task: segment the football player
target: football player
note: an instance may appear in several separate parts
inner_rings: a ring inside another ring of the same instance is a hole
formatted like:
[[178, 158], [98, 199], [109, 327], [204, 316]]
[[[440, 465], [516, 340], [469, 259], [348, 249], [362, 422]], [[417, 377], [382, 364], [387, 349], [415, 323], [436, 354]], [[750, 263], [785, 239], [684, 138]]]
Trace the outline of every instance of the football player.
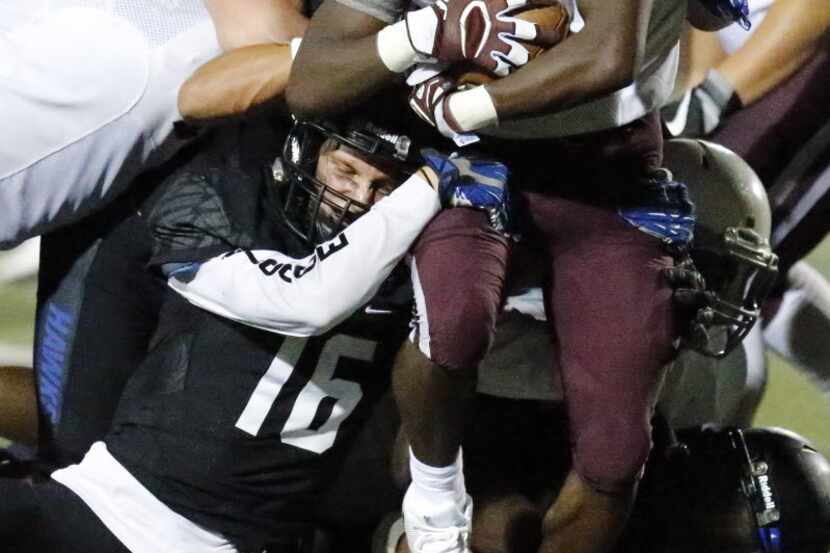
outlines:
[[[760, 316], [760, 307], [776, 278], [777, 259], [769, 245], [771, 222], [769, 205], [759, 179], [743, 160], [723, 148], [703, 141], [678, 140], [667, 142], [665, 163], [679, 179], [686, 183], [698, 213], [691, 255], [709, 285], [707, 294], [713, 294], [706, 306], [710, 337], [701, 349], [706, 357], [692, 350], [682, 351], [670, 369], [658, 403], [658, 413], [673, 428], [693, 428], [710, 422], [725, 425], [748, 424], [758, 404], [765, 378], [763, 364], [751, 359], [751, 351], [738, 346]], [[481, 425], [492, 430], [502, 424], [505, 432], [516, 432], [515, 443], [528, 442], [508, 449], [526, 458], [497, 461], [503, 466], [486, 467], [477, 457], [469, 456], [471, 486], [477, 486], [484, 508], [476, 528], [484, 542], [481, 551], [522, 551], [521, 530], [541, 518], [540, 504], [550, 501], [551, 485], [546, 485], [536, 476], [516, 477], [520, 483], [511, 495], [489, 481], [498, 481], [498, 474], [528, 474], [551, 466], [564, 471], [570, 463], [568, 457], [532, 438], [535, 430], [522, 427], [533, 419], [541, 421], [548, 407], [524, 407], [527, 419], [521, 418], [522, 406], [506, 401], [505, 423], [497, 423], [498, 402], [478, 401], [490, 413]], [[556, 377], [552, 381], [530, 371], [545, 364], [545, 352], [541, 351], [534, 357], [527, 352], [539, 351], [526, 343], [515, 348], [508, 342], [501, 342], [497, 333], [496, 358], [484, 362], [479, 389], [494, 396], [561, 401], [568, 398], [567, 388], [560, 389]], [[645, 527], [663, 529], [668, 523], [655, 525], [653, 517], [670, 503], [660, 493], [664, 476], [651, 467], [634, 515], [635, 529], [629, 529], [620, 546], [623, 551], [672, 551], [683, 542], [679, 535], [685, 527], [676, 523], [665, 529], [668, 541], [657, 545], [661, 531], [642, 531]], [[754, 545], [757, 531], [751, 524], [734, 526], [724, 510], [714, 510], [709, 522], [732, 531], [749, 545]], [[513, 315], [511, 335], [522, 335], [524, 340], [540, 341], [543, 331], [532, 317]], [[805, 473], [815, 481], [809, 485], [816, 497], [823, 497], [830, 483], [821, 472], [827, 461], [815, 454], [821, 463]], [[532, 295], [508, 300], [508, 308], [539, 316], [542, 312]], [[707, 534], [682, 547], [707, 544], [697, 550], [729, 550], [723, 536]], [[485, 436], [482, 428], [471, 425], [473, 438], [478, 441], [475, 451], [465, 444], [465, 451], [482, 453], [498, 439]], [[783, 487], [806, 472], [797, 461], [775, 475]], [[791, 525], [803, 515], [799, 501], [792, 499], [786, 509]], [[525, 391], [506, 369], [517, 363], [524, 368]], [[699, 493], [702, 499], [709, 492], [728, 495], [739, 491], [721, 483]], [[568, 440], [567, 427], [543, 431], [548, 440]], [[805, 542], [814, 538], [813, 546], [825, 545], [830, 536], [820, 533], [804, 533]], [[699, 447], [692, 464], [708, 462]], [[657, 451], [651, 462], [659, 465], [665, 452]], [[790, 536], [811, 525], [790, 527]], [[826, 516], [826, 505], [817, 515], [816, 522]], [[491, 464], [500, 456], [492, 453], [487, 458]], [[724, 452], [717, 448], [710, 452], [714, 456]], [[682, 481], [681, 471], [672, 475]], [[716, 364], [712, 358], [726, 356]], [[552, 419], [563, 414], [554, 410]], [[697, 502], [689, 511], [702, 507]], [[728, 483], [737, 486], [737, 478]]]
[[824, 99], [826, 83], [830, 77], [830, 13], [822, 1], [765, 0], [752, 3], [749, 18], [755, 23], [749, 34], [730, 26], [710, 38], [693, 32], [688, 37], [689, 62], [684, 81], [692, 86], [681, 99], [665, 111], [669, 131], [686, 136], [704, 136], [735, 151], [753, 167], [768, 190], [773, 210], [772, 246], [781, 259], [781, 278], [765, 310], [764, 343], [809, 373], [825, 390], [830, 382], [824, 336], [830, 327], [830, 285], [819, 273], [801, 261], [827, 234], [828, 181], [827, 153], [830, 149], [830, 109]]
[[[142, 243], [141, 220], [133, 217], [131, 223], [123, 222], [160, 179], [195, 155], [204, 156], [201, 150], [236, 152], [236, 163], [257, 165], [272, 153], [262, 151], [275, 132], [285, 134], [260, 118], [249, 117], [231, 130], [221, 131], [221, 138], [208, 137], [173, 159], [130, 180], [146, 167], [136, 163], [120, 169], [112, 154], [106, 168], [115, 180], [111, 187], [118, 190], [131, 181], [136, 189], [132, 197], [119, 199], [110, 207], [46, 235], [42, 241], [34, 363], [41, 409], [39, 459], [58, 466], [78, 461], [92, 442], [108, 430], [111, 416], [123, 385], [145, 352], [156, 323], [159, 283], [148, 277], [144, 267], [150, 254], [148, 240]], [[249, 116], [254, 108], [273, 109], [285, 86], [291, 61], [288, 39], [303, 33], [305, 22], [300, 6], [268, 0], [255, 0], [241, 4], [224, 0], [208, 0], [205, 4], [216, 26], [221, 45], [232, 50], [200, 66], [178, 90], [178, 110], [174, 86], [164, 89], [163, 95], [148, 92], [140, 101], [167, 115], [158, 133], [165, 134], [172, 130], [172, 122], [182, 117], [195, 127], [244, 113]], [[107, 141], [108, 148], [129, 147], [130, 136], [119, 127], [132, 119], [124, 117], [100, 130], [117, 132], [121, 141]], [[193, 66], [167, 63], [157, 69], [175, 75], [177, 86]], [[145, 16], [151, 22], [176, 12], [159, 8]], [[176, 148], [197, 136], [192, 132], [177, 133]], [[204, 9], [180, 4], [175, 9], [204, 16]], [[237, 138], [247, 141], [243, 151], [232, 142]], [[84, 157], [76, 155], [68, 160], [84, 164]], [[59, 181], [76, 190], [80, 189], [66, 180]], [[97, 206], [102, 201], [92, 198], [87, 203]], [[120, 265], [112, 260], [123, 255]], [[111, 347], [95, 347], [103, 342]]]
[[[421, 61], [471, 62], [502, 77], [513, 67], [528, 63], [510, 76], [458, 92], [449, 77], [441, 74], [415, 86], [410, 99], [414, 109], [445, 136], [468, 142], [471, 131], [480, 134], [482, 149], [508, 158], [528, 216], [521, 231], [536, 243], [546, 271], [546, 308], [559, 352], [573, 437], [574, 470], [545, 521], [542, 552], [607, 552], [623, 527], [650, 444], [649, 415], [676, 335], [668, 285], [658, 275], [672, 262], [662, 245], [684, 243], [692, 220], [681, 190], [660, 171], [661, 141], [655, 110], [668, 98], [677, 60], [677, 40], [687, 13], [693, 22], [710, 29], [745, 16], [746, 3], [729, 1], [579, 2], [584, 28], [529, 62], [522, 40], [550, 45], [550, 33], [512, 17], [533, 2], [451, 0], [430, 6], [402, 1], [329, 0], [312, 18], [286, 92], [290, 107], [300, 113], [317, 116], [346, 107], [369, 92], [382, 88]], [[467, 552], [471, 503], [464, 492], [459, 443], [474, 385], [475, 368], [490, 344], [506, 275], [508, 242], [479, 225], [483, 232], [472, 234], [455, 213], [435, 219], [417, 243], [413, 268], [418, 318], [412, 344], [406, 344], [397, 361], [394, 381], [404, 427], [411, 444], [413, 483], [404, 500], [409, 546], [418, 553], [441, 547], [451, 552]], [[574, 2], [564, 2], [573, 16]]]
[[[779, 430], [752, 429], [745, 434], [732, 430], [717, 431], [711, 424], [733, 425], [742, 423], [745, 404], [758, 400], [741, 348], [734, 349], [719, 366], [701, 363], [705, 358], [691, 351], [683, 351], [672, 367], [660, 398], [660, 421], [655, 430], [656, 443], [631, 520], [618, 551], [824, 551], [830, 542], [830, 495], [830, 464], [802, 438]], [[478, 506], [474, 515], [473, 551], [492, 553], [533, 551], [539, 541], [543, 511], [558, 491], [570, 463], [566, 448], [554, 445], [569, 440], [562, 402], [564, 396], [560, 380], [544, 369], [552, 353], [545, 331], [541, 289], [508, 298], [493, 348], [480, 367], [475, 423], [468, 425], [464, 439], [466, 480]], [[720, 354], [725, 343], [733, 344], [757, 318], [763, 297], [774, 277], [775, 256], [769, 248], [770, 210], [761, 182], [744, 161], [717, 145], [682, 139], [668, 143], [666, 164], [683, 177], [700, 212], [692, 255], [711, 282], [716, 299], [710, 302], [718, 316], [708, 354]], [[392, 517], [379, 527], [373, 552], [406, 551], [402, 524]], [[357, 478], [353, 469], [342, 476], [331, 491], [341, 507], [351, 505], [345, 493], [348, 477]], [[356, 449], [353, 455], [364, 460], [359, 470], [374, 466], [373, 475], [385, 470], [371, 457]], [[337, 513], [325, 512], [330, 525], [337, 527]], [[375, 442], [384, 442], [383, 433], [373, 430]], [[679, 444], [671, 428], [683, 429]], [[336, 504], [331, 498], [323, 505], [329, 510]], [[381, 496], [376, 500], [394, 507], [392, 502]]]
[[[279, 63], [290, 66], [287, 41], [302, 34], [306, 22], [299, 5], [267, 0], [252, 0], [242, 4], [226, 0], [142, 3], [125, 0], [106, 2], [36, 0], [24, 4], [7, 2], [0, 6], [0, 55], [5, 71], [0, 90], [0, 108], [18, 140], [5, 141], [0, 159], [0, 199], [6, 214], [0, 224], [0, 247], [7, 247], [27, 237], [76, 220], [115, 197], [144, 169], [159, 164], [194, 136], [190, 132], [173, 132], [174, 122], [183, 117], [191, 121], [236, 114], [281, 93], [288, 76], [270, 77], [266, 84], [256, 78], [259, 65], [254, 65], [244, 52], [258, 47], [275, 49]], [[114, 219], [100, 216], [85, 227], [50, 235], [43, 242], [45, 273], [40, 284], [41, 298], [36, 350], [47, 352], [34, 358], [41, 381], [49, 383], [50, 414], [41, 421], [49, 432], [56, 423], [58, 394], [69, 377], [64, 362], [70, 356], [86, 272], [97, 254], [95, 249], [103, 231], [95, 232], [97, 225], [112, 226]], [[216, 34], [222, 47], [234, 51], [200, 68], [177, 95], [180, 85], [199, 65], [218, 53]], [[43, 346], [46, 329], [56, 330], [48, 335], [51, 346]], [[91, 47], [91, 43], [111, 45], [105, 48]], [[154, 176], [142, 179], [147, 186]], [[110, 305], [114, 312], [123, 306]], [[43, 366], [50, 374], [40, 374]]]
[[407, 331], [408, 311], [395, 310], [395, 279], [387, 279], [428, 220], [445, 204], [487, 209], [494, 222], [506, 222], [504, 165], [424, 151], [425, 165], [419, 168], [409, 137], [366, 124], [338, 128], [298, 122], [285, 142], [284, 154], [267, 176], [240, 174], [230, 167], [180, 173], [156, 190], [137, 216], [146, 217], [153, 245], [151, 265], [166, 274], [171, 291], [165, 295], [151, 350], [125, 389], [112, 429], [79, 463], [55, 472], [47, 483], [34, 487], [22, 481], [3, 480], [2, 538], [4, 545], [18, 551], [263, 551], [294, 551], [305, 541], [309, 513], [355, 423], [361, 420], [386, 372], [371, 368], [386, 365]]
[[145, 355], [156, 326], [165, 282], [153, 271], [146, 271], [153, 251], [146, 218], [138, 215], [148, 195], [175, 172], [190, 166], [194, 171], [209, 165], [228, 166], [241, 173], [257, 175], [269, 163], [285, 136], [286, 118], [260, 118], [223, 126], [202, 137], [157, 170], [145, 172], [128, 193], [100, 211], [44, 236], [39, 275], [34, 364], [40, 413], [38, 440], [38, 460], [53, 468], [78, 462], [93, 442], [100, 439], [110, 427], [114, 410], [126, 382]]

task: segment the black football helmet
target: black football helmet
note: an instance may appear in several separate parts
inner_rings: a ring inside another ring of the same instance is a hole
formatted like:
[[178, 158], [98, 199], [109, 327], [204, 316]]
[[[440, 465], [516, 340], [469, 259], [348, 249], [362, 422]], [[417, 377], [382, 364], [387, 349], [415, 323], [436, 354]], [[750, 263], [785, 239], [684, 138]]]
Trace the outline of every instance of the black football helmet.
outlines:
[[706, 288], [715, 294], [712, 304], [702, 310], [711, 332], [709, 342], [698, 350], [702, 355], [723, 358], [742, 341], [760, 315], [761, 304], [772, 288], [777, 276], [778, 258], [771, 250], [769, 241], [771, 225], [770, 207], [764, 187], [754, 171], [738, 156], [724, 147], [701, 140], [675, 139], [666, 142], [664, 163], [677, 180], [686, 184], [689, 195], [696, 207], [696, 222], [690, 255], [706, 281]]
[[313, 246], [331, 238], [367, 211], [371, 207], [330, 187], [317, 178], [316, 172], [318, 159], [323, 152], [342, 147], [348, 147], [363, 159], [391, 174], [399, 185], [417, 168], [412, 141], [408, 135], [388, 130], [363, 119], [354, 119], [343, 125], [330, 122], [297, 121], [288, 134], [281, 157], [276, 160], [272, 168], [273, 179], [280, 188], [280, 201], [287, 225], [307, 246]]
[[652, 552], [807, 553], [827, 553], [830, 549], [830, 462], [807, 441], [795, 433], [778, 428], [726, 429], [704, 427], [680, 431], [674, 449], [683, 453], [660, 457], [650, 468], [653, 472], [641, 498], [651, 535], [647, 541]]

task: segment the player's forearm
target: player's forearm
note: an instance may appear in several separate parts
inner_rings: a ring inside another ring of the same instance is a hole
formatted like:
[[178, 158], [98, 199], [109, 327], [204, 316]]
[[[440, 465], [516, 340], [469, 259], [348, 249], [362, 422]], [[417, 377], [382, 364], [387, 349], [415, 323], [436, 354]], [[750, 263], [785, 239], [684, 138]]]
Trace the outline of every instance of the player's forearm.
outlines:
[[377, 33], [386, 26], [383, 22], [352, 10], [340, 4], [335, 0], [328, 0], [316, 13], [310, 24], [294, 64], [286, 93], [286, 98], [290, 111], [301, 118], [314, 118], [341, 112], [366, 100], [374, 94], [398, 80], [399, 76], [386, 67], [378, 54]]
[[[633, 65], [609, 56], [591, 56], [595, 51], [577, 49], [579, 45], [573, 42], [556, 48], [544, 54], [507, 78], [484, 85], [492, 98], [500, 121], [526, 115], [535, 115], [559, 111], [613, 92], [630, 84], [633, 78]], [[573, 55], [556, 59], [559, 48]]]
[[609, 10], [605, 4], [590, 0], [580, 4], [584, 9], [585, 27], [581, 32], [566, 39], [508, 77], [485, 85], [495, 104], [499, 121], [525, 115], [534, 115], [558, 111], [612, 92], [630, 84], [638, 71], [643, 55], [646, 32], [652, 0], [627, 0], [616, 2], [614, 10]]
[[830, 27], [830, 11], [826, 0], [777, 0], [747, 42], [737, 51], [717, 66], [717, 70], [731, 83], [744, 105], [752, 103], [795, 72], [813, 53], [820, 39]]
[[374, 36], [353, 41], [322, 40], [306, 45], [306, 39], [300, 50], [287, 88], [286, 99], [290, 112], [303, 119], [312, 119], [341, 113], [364, 102], [373, 95], [394, 82], [396, 77], [377, 60], [368, 60], [372, 56], [376, 57]]
[[331, 257], [331, 263], [324, 267], [305, 284], [312, 300], [327, 307], [312, 320], [313, 334], [320, 334], [329, 330], [344, 320], [373, 297], [394, 268], [399, 263], [428, 223], [437, 214], [441, 207], [437, 192], [417, 173], [384, 200], [375, 205], [369, 212], [344, 230], [341, 235], [347, 237], [349, 250], [340, 257]]
[[323, 333], [349, 316], [375, 294], [380, 285], [403, 256], [428, 222], [440, 209], [438, 194], [422, 177], [416, 175], [332, 240], [318, 246], [314, 254], [302, 259], [294, 259], [275, 251], [258, 250], [214, 258], [200, 265], [172, 275], [168, 282], [171, 287], [193, 304], [223, 317], [266, 330], [297, 336], [305, 336]]
[[681, 40], [681, 51], [679, 68], [672, 100], [677, 100], [688, 90], [698, 85], [704, 80], [709, 69], [720, 64], [727, 56], [716, 33], [704, 32], [687, 25]]
[[303, 15], [303, 4], [301, 0], [243, 0], [203, 0], [213, 20], [220, 44], [225, 51], [256, 44], [273, 43], [286, 43], [293, 37], [302, 35], [308, 22], [307, 18]]
[[291, 67], [290, 47], [286, 44], [262, 44], [236, 49], [221, 55], [200, 67], [181, 87], [178, 98], [179, 110], [183, 118], [191, 122], [204, 122], [244, 114], [257, 107], [274, 104], [283, 98]]

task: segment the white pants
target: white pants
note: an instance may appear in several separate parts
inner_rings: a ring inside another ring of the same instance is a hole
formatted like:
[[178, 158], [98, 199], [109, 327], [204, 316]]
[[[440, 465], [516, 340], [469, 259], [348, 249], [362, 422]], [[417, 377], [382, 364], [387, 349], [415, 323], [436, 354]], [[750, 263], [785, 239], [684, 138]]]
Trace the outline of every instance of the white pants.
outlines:
[[177, 96], [180, 85], [200, 65], [220, 52], [211, 20], [208, 15], [162, 44], [153, 44], [143, 32], [126, 19], [103, 10], [80, 7], [57, 8], [9, 31], [0, 31], [0, 119], [4, 132], [0, 138], [0, 248], [7, 248], [27, 238], [76, 220], [122, 191], [141, 170], [164, 161], [183, 144], [172, 135], [173, 123], [178, 119]]
[[830, 306], [830, 284], [824, 276], [805, 261], [801, 261], [792, 266], [787, 276], [789, 287], [777, 312], [765, 329], [763, 336], [766, 345], [802, 371], [830, 398]]

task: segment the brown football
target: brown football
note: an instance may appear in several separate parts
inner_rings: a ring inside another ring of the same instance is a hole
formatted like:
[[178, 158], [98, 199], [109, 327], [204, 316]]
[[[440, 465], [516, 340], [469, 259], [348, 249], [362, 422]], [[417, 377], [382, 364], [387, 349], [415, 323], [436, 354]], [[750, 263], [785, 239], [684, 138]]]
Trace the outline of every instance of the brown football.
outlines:
[[[517, 18], [535, 23], [547, 30], [558, 30], [562, 41], [568, 34], [569, 16], [567, 10], [559, 2], [549, 6], [539, 7], [532, 7], [526, 10], [512, 14]], [[484, 69], [467, 62], [455, 64], [448, 73], [456, 78], [457, 86], [484, 84], [498, 78]], [[528, 48], [532, 60], [545, 50], [540, 46], [522, 41], [519, 41]]]

